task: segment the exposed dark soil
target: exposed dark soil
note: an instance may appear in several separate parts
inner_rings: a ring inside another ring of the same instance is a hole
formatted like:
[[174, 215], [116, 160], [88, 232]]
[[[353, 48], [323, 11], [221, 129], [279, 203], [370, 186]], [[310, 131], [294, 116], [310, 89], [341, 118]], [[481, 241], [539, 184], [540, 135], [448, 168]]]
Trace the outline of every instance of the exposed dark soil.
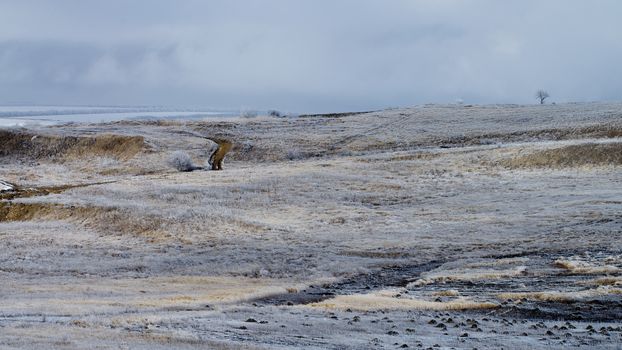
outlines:
[[383, 267], [373, 272], [359, 274], [334, 283], [321, 285], [311, 285], [307, 289], [297, 292], [271, 296], [255, 300], [255, 303], [275, 305], [292, 305], [313, 303], [322, 301], [333, 297], [337, 295], [361, 293], [365, 293], [389, 287], [403, 287], [407, 285], [411, 279], [418, 276], [423, 272], [431, 270], [440, 266], [444, 262], [438, 261], [432, 261], [424, 264], [408, 265], [395, 265]]
[[519, 304], [502, 304], [500, 308], [494, 309], [487, 313], [503, 317], [510, 317], [530, 319], [563, 320], [589, 321], [594, 322], [619, 321], [622, 316], [622, 302], [619, 297], [604, 296], [588, 300], [561, 302], [553, 302], [549, 301], [545, 302], [523, 301]]
[[364, 111], [362, 112], [351, 112], [337, 113], [317, 114], [306, 114], [298, 116], [301, 118], [317, 117], [328, 118], [337, 118], [344, 117], [361, 114], [375, 112], [373, 111]]

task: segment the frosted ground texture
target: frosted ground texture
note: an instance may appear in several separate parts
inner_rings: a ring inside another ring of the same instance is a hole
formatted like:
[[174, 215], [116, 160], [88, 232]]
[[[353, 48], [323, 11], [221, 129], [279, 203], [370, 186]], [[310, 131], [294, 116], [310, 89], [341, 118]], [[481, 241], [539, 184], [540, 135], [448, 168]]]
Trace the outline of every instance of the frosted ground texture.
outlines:
[[[579, 347], [618, 350], [622, 341], [622, 105], [601, 103], [546, 106], [425, 106], [357, 114], [210, 121], [150, 120], [11, 128], [0, 135], [0, 179], [18, 187], [0, 194], [0, 348], [149, 348], [282, 349], [510, 348], [514, 349]], [[197, 165], [203, 165], [215, 144], [209, 139], [228, 138], [236, 143], [221, 171], [178, 172], [167, 165], [172, 152], [185, 151]], [[138, 136], [142, 146], [134, 150]]]

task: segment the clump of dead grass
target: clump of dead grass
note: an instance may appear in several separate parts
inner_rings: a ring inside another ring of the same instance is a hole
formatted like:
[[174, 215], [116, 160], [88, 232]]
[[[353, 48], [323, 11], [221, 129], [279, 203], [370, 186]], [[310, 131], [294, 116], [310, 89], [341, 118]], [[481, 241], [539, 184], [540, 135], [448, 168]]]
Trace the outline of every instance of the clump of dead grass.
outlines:
[[382, 310], [434, 310], [438, 311], [457, 310], [466, 310], [489, 309], [498, 307], [497, 304], [489, 302], [480, 302], [464, 298], [459, 298], [442, 302], [408, 298], [397, 298], [388, 296], [381, 293], [373, 293], [371, 294], [342, 295], [320, 302], [311, 304], [309, 306], [333, 309], [348, 309], [361, 311]]
[[554, 262], [554, 266], [564, 269], [573, 274], [607, 274], [616, 273], [620, 272], [620, 268], [612, 265], [603, 265], [599, 266], [591, 264], [587, 262], [578, 260], [569, 260], [559, 259]]
[[622, 295], [622, 289], [608, 286], [600, 286], [599, 288], [580, 291], [567, 292], [555, 291], [529, 292], [510, 292], [497, 294], [497, 298], [504, 300], [512, 300], [523, 299], [550, 302], [564, 302], [581, 300], [611, 295]]

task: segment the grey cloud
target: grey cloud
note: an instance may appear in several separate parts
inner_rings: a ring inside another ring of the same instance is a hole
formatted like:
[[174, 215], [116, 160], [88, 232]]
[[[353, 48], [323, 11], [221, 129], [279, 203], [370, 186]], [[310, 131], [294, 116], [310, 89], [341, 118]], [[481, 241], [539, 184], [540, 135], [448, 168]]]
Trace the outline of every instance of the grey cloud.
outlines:
[[618, 19], [622, 4], [616, 1], [493, 1], [489, 0], [389, 1], [308, 1], [296, 0], [240, 1], [116, 1], [94, 2], [60, 0], [56, 1], [0, 1], [0, 102], [29, 101], [40, 103], [195, 105], [230, 107], [277, 108], [300, 111], [362, 110], [431, 102], [452, 102], [458, 98], [473, 103], [532, 103], [534, 90], [547, 88], [556, 101], [618, 99], [622, 97], [619, 62], [622, 58], [622, 25]]

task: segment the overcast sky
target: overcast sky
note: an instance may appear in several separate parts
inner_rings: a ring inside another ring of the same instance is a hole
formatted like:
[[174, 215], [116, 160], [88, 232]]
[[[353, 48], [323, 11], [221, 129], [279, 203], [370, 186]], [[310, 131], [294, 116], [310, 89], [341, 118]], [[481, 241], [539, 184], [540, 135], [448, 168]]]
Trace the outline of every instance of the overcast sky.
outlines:
[[305, 0], [218, 1], [162, 0], [51, 1], [0, 0], [0, 103], [199, 106], [266, 109], [305, 112], [363, 110], [428, 103], [452, 103], [460, 99], [467, 103], [535, 103], [534, 92], [540, 88], [548, 90], [552, 101], [622, 100], [622, 1], [616, 0], [454, 0]]

